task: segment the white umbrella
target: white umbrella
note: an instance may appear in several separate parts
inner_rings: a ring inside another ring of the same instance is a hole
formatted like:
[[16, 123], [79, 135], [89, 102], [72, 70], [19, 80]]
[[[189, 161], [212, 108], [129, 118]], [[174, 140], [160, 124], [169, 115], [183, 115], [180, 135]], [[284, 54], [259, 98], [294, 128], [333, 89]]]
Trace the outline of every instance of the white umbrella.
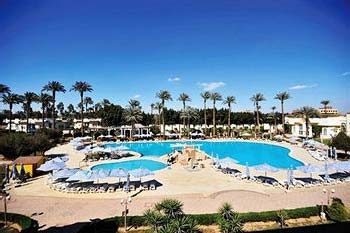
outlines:
[[245, 170], [245, 174], [248, 179], [250, 178], [250, 172], [248, 164], [248, 161], [246, 164]]
[[53, 178], [56, 179], [63, 178], [67, 178], [73, 175], [79, 171], [81, 170], [78, 168], [68, 169], [70, 168], [66, 168], [61, 170], [60, 170], [54, 173], [53, 174]]
[[52, 160], [49, 161], [41, 165], [37, 170], [42, 171], [46, 171], [44, 172], [48, 171], [59, 170], [65, 167], [65, 163], [63, 162], [56, 162]]
[[91, 171], [85, 171], [81, 170], [77, 172], [68, 178], [67, 181], [78, 181], [87, 180], [91, 180]]
[[95, 169], [91, 171], [91, 174], [90, 179], [103, 179], [109, 177], [110, 171], [105, 169]]
[[90, 151], [93, 153], [95, 153], [104, 152], [104, 148], [100, 147], [95, 147]]
[[265, 163], [263, 164], [262, 164], [254, 166], [255, 170], [261, 171], [265, 171], [265, 176], [267, 176], [267, 172], [274, 172], [274, 173], [279, 171], [280, 170], [266, 163]]
[[299, 170], [305, 173], [310, 173], [311, 178], [312, 177], [312, 173], [315, 172], [322, 172], [323, 170], [322, 168], [316, 165], [314, 165], [308, 164], [310, 165], [299, 166], [298, 165], [297, 170]]
[[219, 160], [219, 164], [223, 167], [229, 167], [233, 165], [234, 164], [238, 163], [238, 161], [234, 159], [229, 157], [225, 157], [225, 158]]
[[120, 151], [124, 150], [128, 150], [129, 148], [126, 146], [123, 145], [116, 147], [115, 150]]
[[57, 162], [65, 162], [69, 160], [69, 157], [68, 156], [65, 156], [61, 157], [56, 157], [53, 159], [52, 160], [52, 161]]

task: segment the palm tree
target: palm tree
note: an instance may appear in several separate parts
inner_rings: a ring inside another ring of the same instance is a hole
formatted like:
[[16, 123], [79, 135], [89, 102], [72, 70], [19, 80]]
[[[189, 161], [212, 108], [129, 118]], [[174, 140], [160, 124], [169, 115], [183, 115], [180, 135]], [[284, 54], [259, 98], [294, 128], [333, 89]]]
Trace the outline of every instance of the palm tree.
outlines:
[[65, 116], [64, 115], [64, 103], [63, 102], [59, 102], [56, 107], [58, 111], [59, 112], [61, 117]]
[[319, 111], [311, 107], [305, 106], [301, 108], [296, 110], [295, 114], [296, 116], [304, 118], [306, 127], [306, 138], [308, 138], [309, 132], [310, 118], [314, 117], [318, 117], [319, 115]]
[[89, 92], [93, 91], [93, 90], [92, 86], [88, 83], [83, 81], [78, 81], [72, 86], [71, 91], [74, 91], [79, 92], [80, 96], [80, 101], [81, 119], [81, 130], [82, 136], [84, 133], [84, 124], [83, 119], [84, 121], [83, 110], [84, 96], [84, 92]]
[[0, 94], [10, 93], [11, 92], [9, 87], [7, 85], [1, 84], [0, 85]]
[[272, 106], [271, 108], [273, 116], [274, 122], [274, 127], [276, 131], [277, 129], [277, 124], [276, 111], [275, 113], [276, 109], [276, 106]]
[[228, 122], [229, 130], [228, 135], [231, 136], [231, 105], [236, 103], [236, 100], [234, 96], [227, 96], [225, 100], [224, 99], [224, 104], [227, 104], [229, 109], [227, 110], [229, 110], [228, 113]]
[[[186, 106], [186, 102], [192, 101], [191, 100], [191, 98], [185, 93], [181, 93], [178, 98], [179, 101], [182, 101], [183, 105], [183, 111], [185, 111]], [[185, 130], [185, 117], [183, 120], [183, 127]]]
[[258, 93], [254, 95], [249, 99], [254, 102], [254, 104], [256, 107], [256, 127], [255, 131], [259, 134], [260, 130], [260, 126], [259, 113], [260, 107], [259, 102], [264, 101], [266, 100], [263, 95], [264, 94]]
[[180, 118], [186, 120], [187, 118], [187, 125], [188, 133], [191, 131], [189, 131], [190, 129], [190, 120], [192, 119], [196, 120], [196, 119], [200, 118], [200, 117], [198, 109], [193, 108], [189, 106], [188, 105], [185, 109], [180, 112]]
[[94, 103], [91, 97], [86, 97], [84, 98], [85, 110], [86, 114], [88, 111], [88, 105], [93, 105]]
[[219, 93], [215, 92], [210, 95], [210, 98], [213, 102], [213, 137], [215, 137], [216, 133], [216, 119], [215, 114], [216, 110], [215, 107], [216, 101], [220, 101], [222, 100], [222, 96]]
[[5, 104], [9, 105], [9, 132], [11, 132], [12, 122], [12, 115], [13, 105], [18, 104], [22, 102], [23, 102], [23, 97], [17, 94], [16, 94], [9, 93], [2, 96], [2, 102]]
[[162, 213], [166, 216], [170, 218], [176, 218], [183, 215], [184, 213], [182, 209], [183, 207], [183, 203], [177, 200], [173, 199], [164, 199], [164, 200], [156, 204], [155, 207], [156, 210]]
[[165, 106], [165, 101], [173, 100], [172, 99], [171, 94], [166, 90], [162, 90], [156, 94], [156, 98], [157, 96], [161, 101], [162, 111], [162, 115], [163, 131], [163, 138], [165, 138], [165, 114], [164, 110]]
[[129, 105], [124, 110], [123, 114], [125, 121], [131, 124], [132, 128], [131, 136], [132, 138], [133, 134], [135, 128], [135, 124], [141, 121], [142, 119], [142, 113], [140, 103], [138, 100], [129, 100]]
[[162, 104], [160, 102], [156, 102], [155, 105], [154, 109], [155, 108], [157, 111], [158, 109], [158, 114], [157, 123], [155, 124], [160, 125], [161, 123], [161, 116]]
[[43, 87], [43, 91], [47, 91], [47, 92], [51, 91], [52, 93], [52, 117], [53, 124], [52, 126], [54, 130], [56, 126], [55, 121], [55, 109], [56, 93], [58, 92], [62, 92], [64, 93], [66, 91], [64, 87], [60, 82], [56, 81], [50, 81], [48, 84]]
[[219, 215], [218, 223], [220, 230], [220, 232], [225, 233], [233, 233], [242, 232], [242, 229], [243, 225], [240, 216], [235, 212], [233, 210], [232, 206], [228, 203], [224, 203], [219, 209], [218, 213]]
[[151, 232], [157, 233], [158, 232], [158, 228], [162, 225], [164, 220], [163, 217], [158, 211], [149, 209], [147, 210], [146, 210], [143, 216], [146, 224], [151, 226]]
[[52, 103], [52, 96], [49, 96], [51, 95], [45, 93], [41, 93], [41, 95], [39, 97], [39, 102], [41, 103], [42, 115], [42, 128], [45, 128], [45, 108], [46, 110], [49, 105], [51, 101]]
[[330, 102], [330, 100], [323, 100], [320, 102], [324, 107], [324, 109], [326, 109]]
[[24, 107], [25, 105], [26, 117], [26, 132], [29, 133], [29, 120], [31, 109], [31, 105], [33, 102], [37, 102], [39, 101], [39, 97], [36, 93], [32, 92], [25, 92], [23, 97]]
[[284, 107], [284, 102], [289, 99], [291, 98], [291, 97], [288, 92], [281, 92], [277, 94], [276, 93], [275, 99], [276, 99], [280, 100], [281, 104], [282, 121], [282, 127], [283, 133], [284, 135], [285, 128], [285, 124]]
[[206, 103], [208, 99], [210, 99], [211, 94], [209, 93], [211, 92], [206, 91], [200, 94], [203, 100], [204, 112], [204, 117], [205, 131], [206, 136], [207, 134], [207, 122], [206, 107]]

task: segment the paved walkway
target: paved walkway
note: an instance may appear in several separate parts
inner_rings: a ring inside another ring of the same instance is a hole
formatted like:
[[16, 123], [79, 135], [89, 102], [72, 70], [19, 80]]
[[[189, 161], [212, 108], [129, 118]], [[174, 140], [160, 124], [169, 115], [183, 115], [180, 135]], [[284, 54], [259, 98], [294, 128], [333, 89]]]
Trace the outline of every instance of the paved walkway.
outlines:
[[[167, 197], [176, 198], [184, 203], [184, 209], [186, 213], [214, 213], [224, 201], [232, 203], [234, 209], [240, 212], [245, 212], [271, 210], [294, 208], [308, 206], [313, 206], [327, 202], [327, 195], [322, 192], [323, 187], [305, 189], [298, 189], [287, 192], [278, 192], [269, 194], [265, 194], [251, 191], [240, 190], [226, 191], [213, 194], [209, 196], [204, 196], [199, 194], [147, 197], [134, 197], [130, 206], [130, 215], [142, 215], [145, 210], [152, 207], [155, 203]], [[40, 225], [45, 225], [44, 228], [69, 225], [78, 222], [84, 222], [96, 218], [105, 218], [121, 214], [122, 209], [120, 197], [113, 199], [95, 199], [82, 197], [80, 198], [45, 197], [27, 196], [13, 196], [8, 205], [8, 211], [20, 213], [30, 216], [35, 213], [43, 213], [40, 215], [33, 216], [33, 218], [39, 221]], [[340, 197], [348, 206], [350, 205], [349, 184], [341, 184], [325, 187], [328, 189], [334, 188], [336, 192], [334, 196]]]

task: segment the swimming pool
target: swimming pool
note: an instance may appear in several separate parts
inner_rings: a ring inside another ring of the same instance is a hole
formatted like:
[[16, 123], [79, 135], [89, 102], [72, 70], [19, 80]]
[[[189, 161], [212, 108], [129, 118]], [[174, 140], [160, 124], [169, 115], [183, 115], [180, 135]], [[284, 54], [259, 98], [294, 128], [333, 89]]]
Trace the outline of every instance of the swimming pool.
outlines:
[[96, 165], [92, 167], [91, 166], [91, 170], [100, 169], [104, 169], [109, 170], [121, 168], [128, 170], [131, 170], [141, 168], [146, 168], [152, 171], [155, 171], [163, 169], [168, 166], [167, 165], [161, 162], [150, 160], [142, 159], [138, 159], [136, 160], [132, 160], [120, 162], [111, 163], [107, 163]]
[[176, 141], [154, 142], [129, 142], [105, 144], [104, 147], [117, 147], [122, 145], [126, 146], [131, 150], [141, 153], [144, 157], [151, 156], [159, 157], [161, 156], [173, 152], [172, 144], [179, 143], [183, 143], [196, 145], [200, 145], [200, 149], [204, 151], [209, 155], [220, 158], [231, 157], [238, 161], [239, 164], [244, 165], [247, 163], [251, 166], [266, 163], [279, 168], [285, 168], [301, 166], [303, 163], [289, 156], [290, 150], [284, 147], [269, 144], [252, 142], [230, 141], [206, 141]]

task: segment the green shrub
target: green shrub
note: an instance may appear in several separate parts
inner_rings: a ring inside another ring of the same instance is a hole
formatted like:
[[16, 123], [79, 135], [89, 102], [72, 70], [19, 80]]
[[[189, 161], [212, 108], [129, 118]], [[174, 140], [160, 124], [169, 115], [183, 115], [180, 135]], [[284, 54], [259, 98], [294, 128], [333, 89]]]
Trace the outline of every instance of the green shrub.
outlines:
[[[16, 223], [21, 226], [22, 230], [21, 233], [36, 233], [38, 230], [39, 226], [37, 221], [26, 216], [18, 214], [12, 213], [7, 213], [7, 221]], [[3, 221], [4, 221], [4, 214], [2, 211], [0, 214], [0, 220]]]
[[346, 209], [341, 199], [337, 198], [333, 198], [332, 200], [332, 204], [328, 207], [327, 213], [329, 218], [330, 219], [334, 221], [339, 222], [347, 221], [349, 218], [349, 214]]

